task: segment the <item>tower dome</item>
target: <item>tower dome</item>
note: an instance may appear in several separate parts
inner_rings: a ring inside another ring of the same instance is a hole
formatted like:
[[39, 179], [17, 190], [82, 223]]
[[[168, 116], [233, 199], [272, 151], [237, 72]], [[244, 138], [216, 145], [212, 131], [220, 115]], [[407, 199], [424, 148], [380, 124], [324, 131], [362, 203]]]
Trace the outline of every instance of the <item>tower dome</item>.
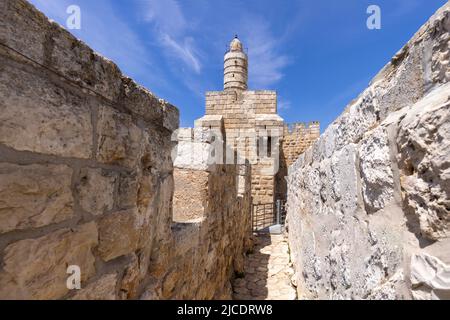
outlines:
[[224, 90], [247, 90], [248, 72], [248, 58], [246, 53], [244, 52], [242, 43], [236, 35], [235, 37], [230, 43], [229, 47], [229, 51], [225, 54], [224, 59]]
[[231, 41], [230, 46], [230, 51], [240, 51], [242, 52], [243, 50], [241, 41], [235, 35], [235, 38]]

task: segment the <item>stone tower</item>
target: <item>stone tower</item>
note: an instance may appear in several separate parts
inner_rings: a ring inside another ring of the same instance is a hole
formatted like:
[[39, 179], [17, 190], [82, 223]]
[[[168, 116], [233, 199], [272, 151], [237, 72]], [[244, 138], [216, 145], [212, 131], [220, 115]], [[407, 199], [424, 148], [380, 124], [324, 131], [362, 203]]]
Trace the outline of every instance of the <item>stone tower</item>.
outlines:
[[248, 59], [247, 55], [244, 51], [241, 42], [236, 35], [235, 37], [231, 42], [229, 47], [229, 51], [225, 54], [224, 59], [224, 90], [247, 90], [248, 72]]
[[248, 160], [251, 166], [252, 186], [251, 185], [253, 204], [266, 204], [270, 207], [274, 203], [276, 191], [276, 184], [275, 177], [279, 168], [280, 156], [280, 141], [283, 131], [284, 120], [277, 114], [277, 95], [275, 91], [259, 90], [248, 90], [248, 58], [239, 39], [236, 37], [230, 42], [229, 49], [224, 57], [224, 91], [210, 91], [206, 93], [206, 114], [195, 122], [195, 127], [209, 129], [222, 133], [225, 138], [226, 149], [236, 151], [237, 158]]

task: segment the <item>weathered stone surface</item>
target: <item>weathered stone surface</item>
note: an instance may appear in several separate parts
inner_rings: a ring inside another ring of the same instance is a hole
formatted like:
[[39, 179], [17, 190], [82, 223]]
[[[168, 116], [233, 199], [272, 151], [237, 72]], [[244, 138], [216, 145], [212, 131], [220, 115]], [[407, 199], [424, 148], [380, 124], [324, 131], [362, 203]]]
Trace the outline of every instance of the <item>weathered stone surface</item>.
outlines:
[[430, 239], [435, 240], [448, 237], [450, 233], [450, 168], [449, 164], [450, 154], [450, 108], [449, 95], [450, 85], [445, 85], [432, 92], [425, 98], [412, 107], [400, 124], [400, 128], [397, 140], [399, 151], [399, 166], [402, 171], [401, 184], [404, 191], [403, 195], [407, 206], [412, 214], [416, 216], [419, 222], [422, 235]]
[[[449, 259], [449, 204], [450, 114], [448, 74], [448, 35], [450, 4], [446, 4], [421, 28], [411, 40], [373, 80], [368, 88], [346, 108], [343, 114], [329, 126], [314, 145], [305, 151], [289, 169], [287, 206], [290, 250], [295, 270], [298, 295], [303, 299], [372, 299], [449, 298], [446, 270]], [[408, 257], [429, 254], [436, 258], [414, 258], [411, 266]]]
[[[358, 186], [357, 181], [356, 158], [356, 146], [352, 144], [349, 144], [338, 152], [334, 154], [331, 160], [332, 179], [329, 183], [333, 183], [333, 190], [336, 197], [334, 200], [339, 203], [338, 205], [344, 213], [353, 214], [356, 210], [358, 206]], [[320, 189], [321, 183], [319, 179], [315, 183], [315, 187]]]
[[104, 171], [101, 169], [86, 168], [81, 170], [79, 179], [80, 180], [77, 186], [80, 204], [84, 210], [94, 215], [100, 215], [107, 211], [113, 209], [114, 203], [114, 196], [116, 177], [115, 175]]
[[36, 239], [21, 240], [6, 247], [3, 260], [4, 267], [0, 273], [0, 298], [5, 299], [55, 299], [61, 297], [68, 292], [66, 285], [67, 276], [66, 269], [69, 265], [76, 265], [80, 267], [82, 281], [88, 279], [95, 271], [94, 265], [95, 259], [92, 252], [97, 243], [97, 228], [95, 223], [91, 222], [72, 229], [62, 229]]
[[117, 278], [117, 274], [106, 274], [97, 280], [89, 284], [84, 288], [77, 290], [76, 294], [70, 299], [74, 300], [116, 300], [116, 293]]
[[0, 101], [0, 142], [12, 148], [22, 151], [29, 151], [66, 157], [85, 158], [90, 158], [92, 150], [92, 128], [89, 104], [90, 100], [76, 95], [54, 84], [47, 78], [38, 76], [4, 64], [2, 59], [1, 67], [3, 70], [0, 74], [0, 91], [3, 97]]
[[170, 104], [166, 101], [160, 101], [161, 105], [162, 103], [163, 111], [163, 126], [170, 131], [172, 131], [176, 130], [179, 126], [179, 110], [174, 106]]
[[142, 131], [132, 122], [132, 118], [128, 115], [120, 113], [109, 107], [101, 107], [98, 113], [97, 131], [98, 137], [97, 157], [99, 161], [104, 163], [121, 165], [129, 167], [132, 167], [136, 165], [136, 160], [140, 152], [141, 148]]
[[176, 168], [174, 171], [175, 191], [173, 201], [173, 220], [179, 222], [202, 218], [205, 213], [205, 209], [208, 205], [207, 201], [209, 197], [208, 194], [208, 180], [209, 176], [208, 172], [195, 170], [184, 170]]
[[[140, 116], [147, 121], [150, 121], [162, 125], [164, 117], [164, 111], [158, 98], [145, 88], [141, 86], [131, 79], [129, 78], [124, 78], [123, 81], [124, 90], [121, 99], [126, 108], [130, 110], [134, 113]], [[173, 121], [178, 121], [178, 117], [177, 119]]]
[[232, 284], [234, 293], [233, 296], [236, 300], [296, 300], [296, 290], [291, 284], [290, 278], [293, 273], [292, 267], [289, 263], [289, 258], [288, 245], [283, 235], [264, 235], [257, 238], [257, 244], [253, 253], [248, 256], [242, 273], [243, 277], [235, 279]]
[[440, 300], [446, 300], [450, 299], [450, 266], [444, 263], [435, 257], [425, 254], [412, 255], [411, 264], [411, 278], [412, 292], [415, 299]]
[[[56, 23], [50, 21], [25, 0], [0, 0], [0, 42], [7, 45], [0, 48], [0, 205], [0, 299], [138, 299], [149, 284], [155, 282], [150, 275], [150, 265], [161, 262], [158, 267], [162, 277], [168, 270], [169, 259], [175, 258], [177, 275], [187, 274], [194, 280], [194, 256], [198, 257], [198, 264], [203, 263], [210, 241], [217, 241], [217, 254], [242, 251], [239, 245], [231, 246], [225, 241], [218, 241], [221, 232], [229, 233], [235, 229], [222, 230], [219, 218], [199, 232], [204, 242], [182, 253], [173, 249], [171, 225], [172, 219], [173, 174], [171, 133], [178, 125], [178, 109], [122, 75], [115, 64], [99, 55]], [[207, 296], [212, 297], [214, 292], [224, 292], [224, 281], [232, 275], [230, 258], [221, 258], [218, 284], [208, 286]], [[82, 289], [76, 292], [68, 290], [66, 282], [70, 274], [66, 273], [68, 265], [78, 265], [81, 271]], [[188, 291], [178, 279], [175, 284], [180, 296], [192, 298], [198, 289]], [[231, 192], [226, 201], [233, 204], [233, 213], [247, 213], [240, 202], [235, 203]], [[156, 280], [156, 291], [161, 299], [161, 284]], [[242, 228], [235, 242], [240, 243], [244, 233]], [[229, 211], [222, 211], [218, 217], [225, 217]], [[219, 231], [211, 236], [210, 229]]]
[[116, 101], [119, 95], [122, 83], [122, 76], [120, 71], [116, 64], [109, 60], [104, 58], [94, 51], [84, 43], [76, 38], [66, 30], [59, 30], [54, 32], [49, 29], [47, 37], [51, 39], [47, 41], [51, 47], [47, 50], [51, 51], [51, 55], [46, 57], [46, 63], [49, 67], [85, 88], [89, 88], [98, 94], [112, 101]]
[[401, 286], [405, 286], [404, 279], [404, 274], [401, 269], [386, 282], [380, 286], [373, 289], [371, 294], [366, 298], [372, 300], [396, 300], [408, 298], [401, 294]]
[[387, 203], [393, 199], [394, 189], [394, 185], [393, 174], [389, 157], [390, 152], [388, 144], [387, 132], [383, 126], [379, 126], [373, 131], [369, 132], [367, 137], [362, 140], [359, 151], [360, 159], [360, 169], [362, 185], [362, 192], [366, 208], [370, 214], [384, 208]]
[[108, 261], [115, 258], [132, 252], [138, 249], [140, 237], [140, 228], [137, 214], [135, 210], [131, 209], [132, 210], [125, 210], [109, 214], [102, 218], [99, 223], [99, 243], [98, 250], [101, 257], [106, 261]]
[[132, 174], [121, 174], [119, 180], [119, 184], [117, 198], [117, 203], [120, 208], [125, 208], [134, 206], [137, 204], [139, 187], [138, 182], [138, 177], [136, 172]]
[[180, 168], [189, 168], [195, 170], [207, 170], [211, 166], [215, 164], [215, 157], [212, 156], [213, 152], [213, 145], [208, 143], [198, 142], [194, 142], [180, 141], [176, 149], [176, 154], [174, 158], [174, 166]]
[[[1, 2], [1, 8], [5, 18], [0, 21], [0, 41], [22, 53], [36, 61], [43, 64], [45, 59], [44, 51], [46, 34], [48, 27], [48, 19], [40, 12], [36, 10], [25, 1], [6, 0]], [[19, 30], [22, 32], [17, 32]]]
[[72, 176], [72, 169], [64, 165], [19, 165], [4, 163], [0, 163], [0, 233], [17, 230], [40, 227], [70, 219], [73, 215], [73, 199], [70, 187]]
[[[435, 83], [447, 83], [450, 79], [450, 14], [448, 10], [441, 10], [430, 20], [430, 26], [434, 32], [431, 35], [432, 43], [431, 72], [431, 80]], [[429, 47], [424, 49], [429, 50]]]

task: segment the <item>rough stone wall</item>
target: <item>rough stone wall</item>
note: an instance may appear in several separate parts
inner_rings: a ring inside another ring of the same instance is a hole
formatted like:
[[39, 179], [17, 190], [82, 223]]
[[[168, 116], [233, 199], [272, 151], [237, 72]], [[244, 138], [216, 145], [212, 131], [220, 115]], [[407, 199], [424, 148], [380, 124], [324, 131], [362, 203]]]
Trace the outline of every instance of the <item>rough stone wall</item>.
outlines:
[[290, 167], [288, 182], [288, 207], [289, 239], [292, 257], [295, 266], [299, 297], [309, 299], [402, 299], [407, 298], [430, 299], [450, 299], [450, 183], [450, 85], [448, 81], [450, 77], [450, 6], [448, 2], [423, 26], [407, 44], [373, 80], [368, 88], [346, 108], [343, 114], [330, 125], [315, 144], [311, 147]]
[[286, 163], [286, 166], [290, 166], [298, 157], [301, 154], [319, 138], [320, 134], [320, 126], [319, 122], [312, 122], [310, 123], [301, 123], [285, 124], [283, 131], [283, 139], [281, 144], [282, 152], [284, 158]]
[[287, 192], [287, 183], [286, 178], [288, 174], [288, 167], [310, 146], [320, 137], [320, 123], [316, 121], [308, 123], [300, 123], [284, 124], [282, 139], [280, 145], [280, 159], [279, 170], [275, 178], [276, 184], [275, 188], [276, 192], [275, 195], [276, 199], [286, 200]]
[[[243, 273], [244, 255], [251, 247], [251, 214], [250, 171], [248, 165], [214, 164], [207, 159], [211, 156], [209, 138], [197, 140], [198, 135], [188, 133], [201, 131], [204, 138], [208, 136], [205, 130], [187, 129], [181, 130], [174, 170], [175, 186], [173, 207], [175, 223], [161, 234], [156, 246], [158, 254], [150, 264], [151, 284], [143, 295], [143, 299], [231, 299], [232, 292], [230, 282], [236, 273]], [[187, 141], [188, 136], [193, 136], [195, 140]]]
[[[170, 206], [173, 190], [171, 133], [178, 127], [178, 110], [123, 75], [115, 64], [101, 57], [58, 25], [52, 22], [25, 1], [1, 1], [0, 44], [0, 299], [119, 299], [138, 298], [148, 280], [148, 269], [159, 220], [171, 216]], [[69, 291], [66, 285], [68, 265], [80, 266], [82, 289]]]

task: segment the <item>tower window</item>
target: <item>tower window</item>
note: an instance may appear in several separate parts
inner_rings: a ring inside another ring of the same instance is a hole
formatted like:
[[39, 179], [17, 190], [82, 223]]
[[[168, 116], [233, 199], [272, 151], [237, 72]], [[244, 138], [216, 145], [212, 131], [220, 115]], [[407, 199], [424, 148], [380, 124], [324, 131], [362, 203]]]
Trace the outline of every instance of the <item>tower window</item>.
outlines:
[[272, 137], [270, 136], [266, 137], [259, 137], [257, 140], [257, 147], [256, 152], [258, 157], [271, 157], [272, 155]]
[[272, 139], [271, 135], [270, 137], [269, 135], [267, 142], [267, 153], [268, 157], [271, 157], [272, 140]]

